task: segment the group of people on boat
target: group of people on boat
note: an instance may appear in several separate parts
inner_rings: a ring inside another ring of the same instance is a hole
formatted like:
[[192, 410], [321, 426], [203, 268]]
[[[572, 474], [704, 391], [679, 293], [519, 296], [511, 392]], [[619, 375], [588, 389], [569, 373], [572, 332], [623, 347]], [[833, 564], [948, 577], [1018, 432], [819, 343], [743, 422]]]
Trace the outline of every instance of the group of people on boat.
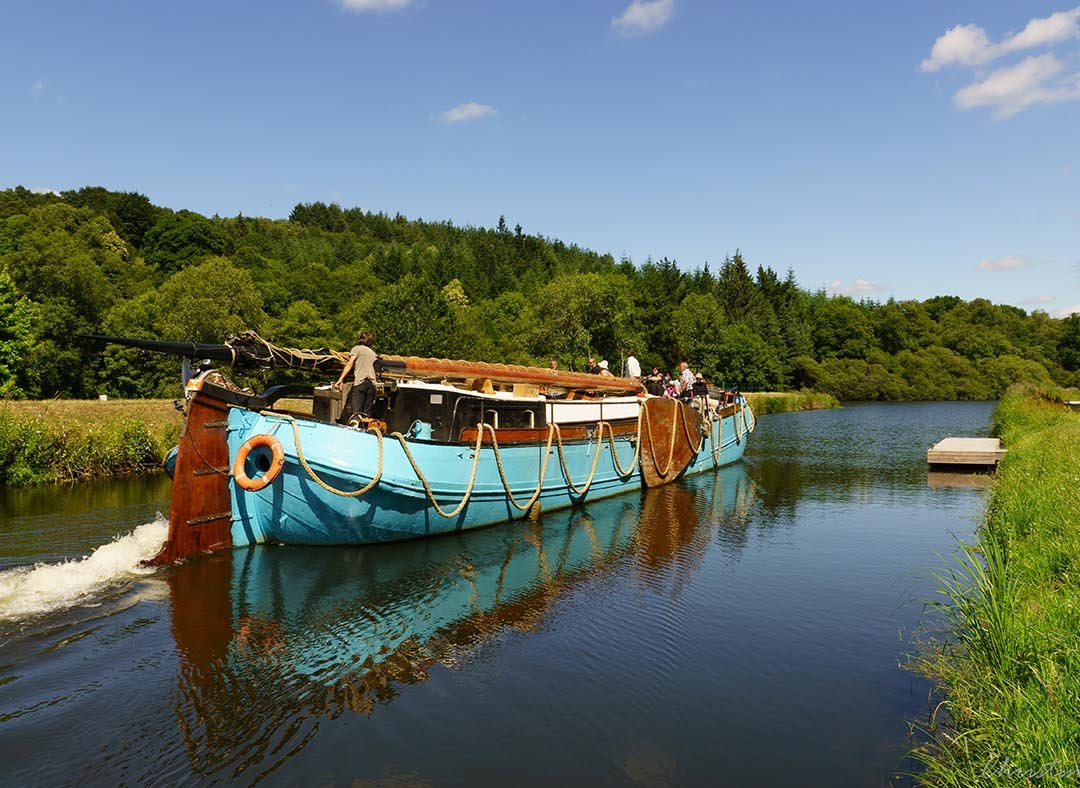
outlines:
[[[680, 362], [679, 369], [672, 373], [662, 371], [655, 365], [649, 375], [643, 375], [639, 361], [632, 354], [627, 357], [625, 367], [625, 376], [640, 381], [645, 390], [651, 395], [686, 399], [708, 395], [708, 382], [701, 373], [695, 373], [691, 370], [687, 361]], [[585, 372], [605, 376], [614, 376], [610, 369], [607, 360], [597, 361], [595, 357], [589, 356]], [[550, 368], [556, 371], [559, 367], [557, 360], [551, 359]]]
[[684, 361], [680, 363], [680, 369], [674, 373], [663, 371], [654, 365], [650, 374], [642, 378], [642, 383], [648, 393], [658, 396], [687, 399], [708, 395], [708, 382], [701, 373], [694, 373], [689, 367], [688, 363]]

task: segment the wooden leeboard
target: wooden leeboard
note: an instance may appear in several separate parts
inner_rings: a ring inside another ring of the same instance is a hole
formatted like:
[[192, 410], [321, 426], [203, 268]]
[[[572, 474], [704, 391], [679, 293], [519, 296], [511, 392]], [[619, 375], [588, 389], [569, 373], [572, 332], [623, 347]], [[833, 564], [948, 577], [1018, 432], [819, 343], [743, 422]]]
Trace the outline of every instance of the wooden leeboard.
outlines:
[[643, 407], [640, 464], [644, 484], [648, 487], [656, 487], [672, 481], [678, 477], [694, 457], [699, 442], [701, 419], [697, 411], [679, 400], [660, 398], [650, 398], [644, 401]]
[[952, 437], [944, 439], [927, 451], [927, 463], [935, 465], [995, 465], [1004, 457], [1006, 450], [1001, 447], [999, 438], [973, 438]]
[[226, 433], [227, 405], [197, 392], [190, 402], [179, 442], [176, 464], [174, 469], [167, 541], [161, 552], [150, 563], [165, 564], [200, 552], [231, 547], [231, 503], [228, 484], [230, 471]]

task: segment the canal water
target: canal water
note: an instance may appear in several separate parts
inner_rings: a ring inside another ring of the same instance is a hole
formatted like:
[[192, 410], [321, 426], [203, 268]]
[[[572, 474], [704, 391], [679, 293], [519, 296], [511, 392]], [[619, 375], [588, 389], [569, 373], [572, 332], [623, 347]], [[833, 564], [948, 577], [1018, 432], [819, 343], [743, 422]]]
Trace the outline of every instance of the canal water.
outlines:
[[222, 553], [154, 572], [136, 568], [163, 540], [170, 482], [159, 476], [89, 485], [2, 492], [0, 500], [0, 784], [90, 784], [547, 785], [884, 785], [906, 767], [909, 722], [926, 717], [929, 685], [901, 667], [933, 586], [932, 574], [977, 525], [987, 493], [962, 479], [928, 478], [924, 450], [945, 435], [986, 435], [993, 405], [985, 403], [860, 404], [837, 410], [761, 417], [744, 464], [649, 491], [455, 537], [363, 548], [260, 547]]

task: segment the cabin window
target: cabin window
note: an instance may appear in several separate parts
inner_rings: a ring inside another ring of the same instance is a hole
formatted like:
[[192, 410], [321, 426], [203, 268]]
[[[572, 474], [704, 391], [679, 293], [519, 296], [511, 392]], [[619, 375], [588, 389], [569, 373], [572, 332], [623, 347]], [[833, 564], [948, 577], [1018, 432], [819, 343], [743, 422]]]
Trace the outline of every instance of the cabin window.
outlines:
[[495, 429], [535, 429], [538, 423], [544, 423], [542, 414], [538, 417], [538, 409], [543, 405], [504, 403], [475, 399], [466, 401], [462, 399], [458, 405], [455, 421], [456, 430], [473, 428], [481, 421]]
[[484, 408], [484, 421], [496, 429], [527, 428], [535, 428], [536, 420], [535, 409], [529, 408], [498, 407], [500, 408]]

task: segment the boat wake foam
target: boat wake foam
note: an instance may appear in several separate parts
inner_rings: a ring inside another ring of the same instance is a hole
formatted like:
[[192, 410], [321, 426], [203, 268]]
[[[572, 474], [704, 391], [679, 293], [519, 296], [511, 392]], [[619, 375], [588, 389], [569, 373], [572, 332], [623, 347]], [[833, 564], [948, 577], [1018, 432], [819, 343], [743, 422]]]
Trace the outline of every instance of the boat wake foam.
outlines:
[[20, 567], [0, 572], [0, 621], [18, 619], [70, 607], [93, 597], [96, 593], [137, 576], [153, 573], [155, 568], [144, 566], [143, 562], [152, 558], [159, 552], [165, 541], [168, 527], [165, 519], [159, 515], [154, 521], [139, 526], [131, 532], [97, 548], [87, 557], [58, 563]]

